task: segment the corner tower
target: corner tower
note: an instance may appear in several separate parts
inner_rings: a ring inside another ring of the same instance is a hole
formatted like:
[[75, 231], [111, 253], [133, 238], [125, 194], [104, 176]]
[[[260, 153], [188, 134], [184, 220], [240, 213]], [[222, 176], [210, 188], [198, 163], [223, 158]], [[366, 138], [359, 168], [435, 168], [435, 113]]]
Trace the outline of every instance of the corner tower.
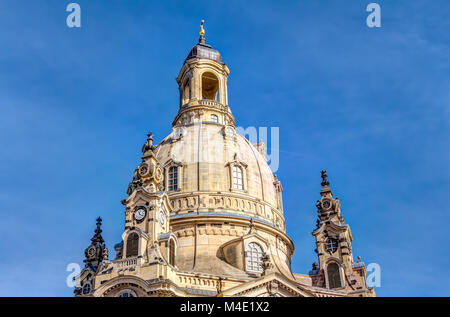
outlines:
[[321, 175], [322, 178], [320, 195], [321, 199], [317, 201], [316, 205], [318, 216], [316, 228], [312, 233], [316, 240], [316, 251], [319, 261], [313, 264], [313, 269], [310, 273], [313, 283], [313, 285], [336, 291], [345, 291], [348, 295], [355, 296], [371, 296], [375, 294], [374, 290], [367, 287], [366, 278], [367, 273], [365, 264], [358, 258], [358, 262], [354, 262], [352, 247], [353, 236], [349, 225], [345, 223], [344, 217], [341, 213], [341, 203], [338, 198], [334, 198], [333, 194], [329, 186], [328, 176], [325, 170], [322, 170]]

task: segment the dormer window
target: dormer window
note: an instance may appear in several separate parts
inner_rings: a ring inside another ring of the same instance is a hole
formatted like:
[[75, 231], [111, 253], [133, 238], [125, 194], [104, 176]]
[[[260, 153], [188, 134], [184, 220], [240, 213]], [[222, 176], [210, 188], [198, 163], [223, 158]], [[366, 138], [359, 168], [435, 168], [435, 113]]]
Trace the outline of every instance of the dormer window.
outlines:
[[242, 190], [244, 189], [243, 184], [243, 172], [241, 167], [239, 166], [234, 165], [233, 168], [232, 177], [233, 175], [233, 189]]
[[176, 192], [182, 190], [182, 181], [183, 169], [183, 165], [181, 162], [177, 162], [171, 159], [165, 163], [164, 168], [164, 187], [167, 192]]
[[248, 244], [246, 250], [247, 270], [256, 271], [262, 271], [262, 261], [263, 251], [260, 245], [256, 243], [253, 242]]
[[169, 168], [168, 177], [168, 191], [174, 191], [178, 190], [178, 168], [177, 166], [173, 166]]
[[248, 165], [244, 162], [240, 160], [235, 153], [233, 161], [226, 164], [229, 174], [229, 191], [246, 192], [247, 190], [247, 169], [246, 171]]

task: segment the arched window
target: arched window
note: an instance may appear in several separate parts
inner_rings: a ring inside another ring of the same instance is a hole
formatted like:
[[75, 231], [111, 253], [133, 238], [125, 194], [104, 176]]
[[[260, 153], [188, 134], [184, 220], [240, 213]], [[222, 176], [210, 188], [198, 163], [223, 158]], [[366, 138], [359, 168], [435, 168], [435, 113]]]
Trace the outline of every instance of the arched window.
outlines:
[[120, 297], [128, 298], [133, 297], [138, 297], [136, 293], [133, 291], [129, 289], [126, 289], [121, 291], [115, 296]]
[[242, 168], [239, 166], [234, 165], [233, 168], [233, 174], [232, 172], [233, 180], [233, 187], [234, 189], [243, 190], [243, 175]]
[[327, 271], [329, 284], [329, 288], [331, 289], [335, 288], [339, 288], [341, 287], [341, 283], [340, 272], [338, 264], [334, 263], [330, 263], [327, 267]]
[[263, 253], [262, 249], [257, 243], [253, 243], [253, 242], [248, 244], [246, 249], [247, 265], [247, 269], [249, 270], [258, 271], [262, 271], [262, 262], [261, 257], [262, 259]]
[[132, 233], [128, 236], [127, 240], [126, 251], [126, 257], [130, 257], [137, 256], [138, 254], [138, 249], [139, 237], [136, 233]]
[[211, 121], [215, 123], [218, 123], [218, 116], [213, 114], [212, 116], [211, 114]]
[[171, 239], [169, 243], [169, 264], [173, 266], [175, 265], [175, 244], [173, 240]]
[[178, 190], [178, 167], [174, 166], [169, 168], [168, 179], [168, 191], [173, 191]]
[[189, 78], [188, 77], [185, 81], [183, 88], [182, 97], [182, 105], [188, 103], [191, 98], [191, 95], [189, 82]]
[[205, 99], [214, 100], [218, 100], [219, 81], [213, 73], [207, 72], [202, 75], [202, 98]]

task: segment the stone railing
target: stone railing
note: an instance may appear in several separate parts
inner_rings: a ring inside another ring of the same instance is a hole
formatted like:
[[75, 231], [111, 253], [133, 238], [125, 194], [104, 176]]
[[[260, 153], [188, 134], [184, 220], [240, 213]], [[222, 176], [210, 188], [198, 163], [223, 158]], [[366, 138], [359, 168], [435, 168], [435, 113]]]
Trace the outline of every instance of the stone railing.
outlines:
[[120, 260], [118, 260], [114, 261], [114, 263], [117, 267], [122, 268], [126, 267], [135, 266], [137, 265], [137, 258], [135, 257], [133, 258], [128, 258]]
[[220, 280], [216, 278], [212, 277], [200, 276], [187, 273], [177, 273], [178, 284], [182, 286], [182, 287], [202, 289], [207, 289], [217, 291], [217, 287], [219, 282], [219, 280], [222, 284], [223, 289], [230, 288], [241, 284], [243, 282], [237, 279], [229, 278], [226, 280]]
[[357, 263], [353, 263], [352, 266], [353, 268], [357, 268], [364, 267], [365, 265], [365, 263], [363, 262], [355, 262]]
[[200, 100], [198, 101], [200, 105], [212, 107], [225, 111], [227, 111], [228, 107], [224, 105], [217, 101], [213, 100], [203, 99], [205, 100]]

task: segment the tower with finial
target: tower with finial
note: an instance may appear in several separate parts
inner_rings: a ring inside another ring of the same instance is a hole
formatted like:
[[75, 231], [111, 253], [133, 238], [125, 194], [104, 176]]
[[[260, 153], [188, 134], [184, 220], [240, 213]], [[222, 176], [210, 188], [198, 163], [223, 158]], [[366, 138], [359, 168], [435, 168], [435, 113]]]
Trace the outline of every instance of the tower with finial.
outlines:
[[315, 286], [325, 287], [331, 289], [347, 289], [351, 291], [362, 292], [368, 291], [365, 280], [365, 265], [354, 265], [351, 243], [353, 239], [352, 233], [349, 225], [345, 223], [344, 218], [341, 214], [341, 204], [339, 200], [333, 197], [328, 176], [326, 171], [322, 169], [321, 174], [322, 179], [320, 192], [321, 198], [316, 205], [318, 218], [316, 228], [312, 234], [316, 240], [316, 250], [318, 257], [318, 264], [314, 264], [314, 268], [311, 272]]
[[91, 239], [91, 244], [85, 251], [85, 258], [84, 262], [88, 268], [89, 268], [94, 272], [96, 272], [100, 264], [103, 260], [107, 260], [108, 251], [104, 242], [104, 240], [101, 234], [102, 232], [101, 226], [102, 224], [102, 220], [99, 216], [96, 220], [96, 227], [94, 236]]
[[79, 295], [89, 296], [95, 288], [95, 275], [99, 273], [103, 269], [104, 264], [108, 262], [108, 250], [105, 245], [104, 240], [101, 234], [102, 232], [101, 226], [102, 224], [102, 220], [99, 216], [96, 220], [96, 228], [93, 236], [91, 239], [91, 243], [85, 250], [85, 259], [82, 261], [86, 264], [80, 275], [75, 278], [76, 283], [76, 287], [73, 294], [80, 296]]
[[[122, 236], [122, 242], [116, 245], [117, 260], [129, 258], [136, 258], [136, 262], [141, 263], [158, 259], [162, 261], [160, 264], [165, 265], [169, 264], [164, 259], [169, 259], [169, 254], [167, 240], [172, 235], [168, 234], [170, 226], [169, 223], [169, 218], [172, 208], [167, 194], [164, 190], [164, 175], [163, 168], [157, 158], [155, 153], [156, 147], [154, 145], [153, 132], [147, 133], [147, 139], [142, 148], [142, 160], [139, 166], [135, 170], [133, 179], [129, 186], [127, 191], [128, 197], [121, 202], [125, 207], [125, 230]], [[166, 234], [165, 238], [161, 240], [161, 236]]]

